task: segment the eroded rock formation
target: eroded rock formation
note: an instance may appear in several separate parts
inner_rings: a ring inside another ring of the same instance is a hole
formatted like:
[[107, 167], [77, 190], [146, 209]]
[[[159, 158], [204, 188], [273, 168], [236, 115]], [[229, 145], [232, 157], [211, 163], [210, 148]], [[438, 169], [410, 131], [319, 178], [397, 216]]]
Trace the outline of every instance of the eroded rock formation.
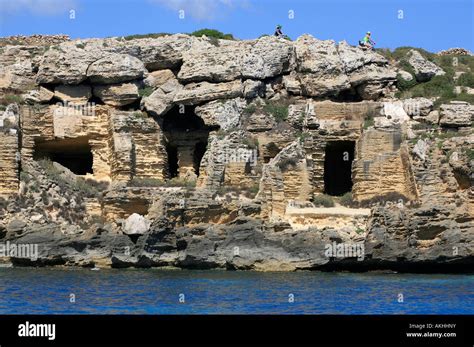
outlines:
[[[0, 58], [0, 94], [22, 100], [10, 104], [0, 114], [0, 241], [39, 244], [40, 254], [36, 260], [5, 256], [1, 260], [20, 265], [47, 264], [126, 267], [175, 266], [179, 267], [272, 270], [323, 269], [393, 269], [411, 271], [463, 271], [473, 264], [474, 242], [473, 106], [465, 103], [446, 104], [434, 111], [433, 100], [422, 98], [395, 100], [397, 68], [378, 53], [305, 35], [292, 42], [271, 37], [248, 41], [213, 40], [178, 34], [154, 39], [119, 39], [61, 40], [50, 46], [19, 45], [2, 47]], [[418, 79], [425, 80], [445, 72], [413, 51], [409, 58]], [[363, 260], [354, 256], [335, 257], [325, 254], [326, 246], [331, 244], [364, 245]]]

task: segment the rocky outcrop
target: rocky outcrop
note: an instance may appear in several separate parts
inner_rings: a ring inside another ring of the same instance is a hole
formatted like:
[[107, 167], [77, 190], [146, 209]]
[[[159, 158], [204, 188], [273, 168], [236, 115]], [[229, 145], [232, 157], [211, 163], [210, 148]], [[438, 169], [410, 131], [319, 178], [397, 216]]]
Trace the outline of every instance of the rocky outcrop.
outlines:
[[354, 89], [365, 99], [375, 99], [388, 92], [388, 88], [395, 82], [396, 73], [389, 68], [387, 60], [379, 54], [372, 52], [364, 52], [359, 48], [350, 46], [344, 41], [336, 45], [335, 41], [320, 41], [308, 35], [304, 35], [295, 42], [296, 58], [296, 73], [286, 79], [286, 83], [290, 88], [292, 93], [308, 96], [336, 96], [342, 92]]
[[[268, 36], [253, 40], [222, 40], [178, 34], [146, 39], [115, 38], [59, 41], [50, 46], [5, 45], [0, 53], [0, 241], [38, 244], [40, 253], [37, 259], [10, 257], [0, 260], [17, 265], [59, 265], [113, 267], [160, 267], [246, 269], [263, 271], [392, 269], [400, 271], [466, 271], [473, 262], [473, 208], [472, 106], [461, 102], [438, 105], [434, 98], [395, 99], [399, 66], [376, 52], [305, 35], [293, 42]], [[445, 73], [414, 50], [408, 59], [419, 81]], [[328, 247], [355, 251], [339, 257], [327, 253]]]
[[179, 80], [184, 83], [205, 81], [212, 82], [226, 82], [242, 78], [248, 78], [261, 80], [281, 75], [289, 71], [293, 57], [293, 47], [289, 42], [277, 39], [273, 37], [263, 37], [255, 41], [238, 42], [226, 41], [221, 40], [222, 45], [214, 46], [210, 44], [204, 45], [197, 45], [183, 55], [183, 64], [178, 75]]
[[179, 83], [172, 73], [160, 76], [152, 82], [154, 87], [156, 88], [152, 94], [147, 97], [143, 98], [141, 103], [145, 110], [156, 116], [160, 116], [169, 111], [173, 107], [174, 103], [175, 96], [181, 91], [183, 87]]
[[173, 100], [174, 103], [188, 105], [199, 104], [208, 101], [219, 99], [228, 99], [241, 97], [243, 92], [242, 83], [239, 81], [233, 81], [231, 82], [215, 83], [203, 82], [187, 84], [184, 88], [177, 92]]
[[120, 84], [116, 84], [102, 85], [95, 86], [93, 90], [93, 94], [100, 99], [106, 104], [116, 107], [121, 107], [132, 103], [139, 99], [139, 87], [137, 83], [124, 83]]
[[103, 84], [108, 84], [124, 82], [143, 78], [146, 75], [147, 71], [142, 61], [134, 57], [129, 55], [110, 54], [103, 58], [95, 61], [87, 67], [87, 77], [92, 83]]
[[237, 128], [241, 125], [241, 116], [242, 112], [246, 106], [245, 100], [241, 98], [230, 99], [223, 102], [220, 100], [212, 101], [201, 106], [196, 107], [195, 112], [204, 122], [207, 126], [218, 127], [225, 131], [230, 131]]
[[437, 53], [439, 55], [468, 55], [472, 56], [472, 53], [468, 50], [464, 48], [463, 48], [455, 47], [457, 48], [452, 48], [445, 50], [443, 50]]
[[442, 69], [435, 64], [424, 58], [418, 51], [414, 50], [409, 50], [409, 57], [408, 62], [413, 68], [415, 72], [416, 79], [419, 81], [426, 81], [431, 79], [431, 77], [444, 75], [446, 73]]
[[55, 97], [65, 102], [68, 102], [82, 104], [87, 102], [92, 96], [91, 87], [87, 85], [67, 86], [69, 85], [61, 85], [56, 87], [54, 93], [54, 97]]
[[268, 164], [264, 165], [263, 169], [258, 198], [262, 201], [262, 212], [265, 217], [273, 218], [284, 215], [288, 201], [293, 200], [308, 201], [311, 193], [310, 174], [303, 148], [299, 141], [296, 141], [286, 147], [275, 157]]
[[467, 127], [471, 126], [474, 119], [474, 107], [466, 102], [453, 102], [450, 104], [445, 104], [441, 105], [440, 110], [440, 125], [446, 127]]
[[10, 36], [6, 37], [2, 37], [0, 40], [0, 46], [11, 44], [22, 45], [52, 45], [61, 43], [70, 40], [69, 35], [46, 35], [34, 34], [29, 36], [19, 35]]

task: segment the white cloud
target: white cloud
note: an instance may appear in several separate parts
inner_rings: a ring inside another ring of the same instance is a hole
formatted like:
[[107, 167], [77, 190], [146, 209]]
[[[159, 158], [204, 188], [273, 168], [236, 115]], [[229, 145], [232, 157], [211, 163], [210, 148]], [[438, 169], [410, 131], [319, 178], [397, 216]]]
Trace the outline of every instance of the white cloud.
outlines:
[[77, 9], [77, 4], [75, 0], [0, 0], [0, 11], [3, 15], [11, 13], [16, 13], [24, 11], [27, 12], [40, 15], [54, 15], [63, 14], [67, 11]]
[[248, 0], [150, 0], [151, 2], [176, 11], [184, 10], [185, 14], [199, 20], [211, 20], [225, 14], [229, 10], [239, 7], [248, 7]]

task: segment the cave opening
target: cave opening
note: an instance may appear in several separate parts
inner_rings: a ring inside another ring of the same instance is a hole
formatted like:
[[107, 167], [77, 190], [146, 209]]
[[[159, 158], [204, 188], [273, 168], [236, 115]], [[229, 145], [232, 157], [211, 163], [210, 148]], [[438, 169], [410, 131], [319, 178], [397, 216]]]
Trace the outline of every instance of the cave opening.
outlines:
[[93, 155], [87, 137], [79, 137], [75, 138], [58, 139], [47, 141], [35, 141], [35, 144], [33, 158], [35, 160], [47, 159], [58, 163], [72, 171], [74, 174], [79, 175], [93, 174]]
[[363, 99], [354, 87], [350, 89], [347, 89], [340, 92], [335, 96], [331, 98], [332, 101], [339, 102], [359, 102], [363, 101]]
[[355, 141], [333, 141], [327, 143], [325, 150], [324, 173], [324, 192], [329, 195], [336, 196], [340, 196], [352, 190], [352, 162], [354, 158]]
[[207, 142], [198, 142], [195, 146], [194, 150], [193, 159], [195, 172], [197, 176], [199, 176], [200, 164], [203, 157], [207, 149]]
[[199, 176], [200, 164], [207, 148], [208, 139], [211, 128], [204, 123], [203, 119], [196, 115], [194, 111], [195, 107], [191, 106], [176, 105], [161, 119], [161, 126], [165, 135], [168, 160], [168, 173], [170, 178], [181, 177]]
[[172, 145], [168, 143], [166, 147], [166, 149], [168, 157], [168, 168], [169, 178], [173, 178], [178, 176], [178, 156], [177, 147]]

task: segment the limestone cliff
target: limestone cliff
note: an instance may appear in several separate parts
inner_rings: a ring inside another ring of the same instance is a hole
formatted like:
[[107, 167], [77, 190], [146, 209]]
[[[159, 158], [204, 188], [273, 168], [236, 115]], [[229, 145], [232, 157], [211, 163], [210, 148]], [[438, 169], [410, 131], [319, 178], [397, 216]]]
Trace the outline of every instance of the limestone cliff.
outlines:
[[[59, 39], [43, 44], [24, 39], [21, 45], [6, 45], [0, 49], [0, 98], [6, 104], [0, 114], [0, 242], [39, 243], [40, 254], [37, 260], [5, 256], [1, 260], [19, 265], [154, 266], [272, 270], [321, 269], [393, 269], [407, 271], [465, 271], [474, 263], [473, 106], [459, 101], [435, 107], [433, 98], [397, 99], [395, 95], [403, 73], [397, 64], [376, 52], [305, 35], [293, 42], [272, 37], [244, 41], [218, 40], [179, 34], [160, 37], [127, 40], [116, 38], [80, 40]], [[427, 81], [446, 72], [413, 50], [408, 61], [418, 80]], [[363, 245], [363, 257], [327, 255], [327, 246], [332, 245]]]

